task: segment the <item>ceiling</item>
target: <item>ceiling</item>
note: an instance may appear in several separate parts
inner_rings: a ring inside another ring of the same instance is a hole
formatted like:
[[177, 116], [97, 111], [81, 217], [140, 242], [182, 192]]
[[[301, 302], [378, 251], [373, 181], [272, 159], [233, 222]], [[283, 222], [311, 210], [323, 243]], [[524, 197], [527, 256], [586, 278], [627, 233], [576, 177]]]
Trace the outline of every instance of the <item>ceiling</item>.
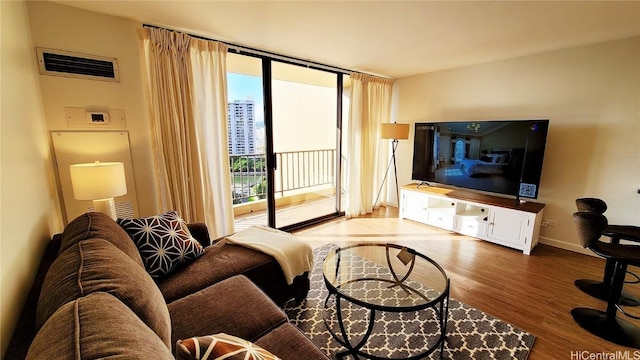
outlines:
[[55, 2], [183, 31], [241, 45], [351, 70], [396, 78], [462, 66], [488, 62], [559, 49], [640, 35], [640, 1], [391, 1], [103, 1], [55, 1]]

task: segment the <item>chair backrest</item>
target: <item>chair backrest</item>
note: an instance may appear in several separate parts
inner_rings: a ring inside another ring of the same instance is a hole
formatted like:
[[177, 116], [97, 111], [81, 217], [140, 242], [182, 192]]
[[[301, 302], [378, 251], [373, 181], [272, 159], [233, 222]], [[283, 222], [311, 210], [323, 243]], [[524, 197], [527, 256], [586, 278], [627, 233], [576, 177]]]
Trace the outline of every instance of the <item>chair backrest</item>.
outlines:
[[602, 214], [607, 210], [607, 206], [606, 202], [600, 199], [596, 198], [579, 198], [575, 200], [578, 211], [585, 212], [593, 212], [597, 213]]
[[574, 221], [576, 225], [580, 242], [584, 248], [588, 248], [593, 243], [599, 240], [604, 229], [607, 227], [608, 223], [607, 219], [604, 215], [593, 212], [587, 212], [581, 211], [573, 214]]

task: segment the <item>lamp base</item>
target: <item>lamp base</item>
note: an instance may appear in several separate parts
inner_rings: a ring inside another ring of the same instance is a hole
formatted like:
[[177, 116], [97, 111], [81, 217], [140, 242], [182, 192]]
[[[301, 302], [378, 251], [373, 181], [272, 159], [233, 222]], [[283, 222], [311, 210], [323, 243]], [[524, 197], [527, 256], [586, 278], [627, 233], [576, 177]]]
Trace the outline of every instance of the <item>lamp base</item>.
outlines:
[[398, 140], [395, 138], [392, 142], [392, 156], [388, 165], [380, 188], [375, 201], [374, 201], [372, 209], [375, 209], [381, 193], [384, 187], [384, 185], [388, 176], [390, 166], [393, 164], [394, 168], [395, 179], [396, 191], [398, 206], [399, 208], [400, 202], [399, 190], [397, 172], [396, 160], [395, 155], [398, 144]]
[[114, 198], [107, 198], [105, 199], [101, 199], [93, 200], [93, 206], [95, 211], [98, 212], [104, 213], [109, 216], [115, 221], [117, 217]]

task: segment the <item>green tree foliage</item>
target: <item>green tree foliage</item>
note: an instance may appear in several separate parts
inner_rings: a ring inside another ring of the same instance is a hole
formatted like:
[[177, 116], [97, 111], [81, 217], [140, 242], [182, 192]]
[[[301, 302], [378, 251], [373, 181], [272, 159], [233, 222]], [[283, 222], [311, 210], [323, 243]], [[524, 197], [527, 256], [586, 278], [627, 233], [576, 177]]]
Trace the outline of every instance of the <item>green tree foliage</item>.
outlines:
[[259, 199], [263, 199], [266, 198], [267, 187], [266, 178], [262, 176], [261, 180], [254, 185], [252, 189], [254, 195], [256, 195]]
[[266, 167], [266, 162], [264, 156], [258, 157], [246, 157], [243, 156], [239, 157], [233, 158], [231, 165], [231, 171], [236, 172], [261, 172], [265, 171]]

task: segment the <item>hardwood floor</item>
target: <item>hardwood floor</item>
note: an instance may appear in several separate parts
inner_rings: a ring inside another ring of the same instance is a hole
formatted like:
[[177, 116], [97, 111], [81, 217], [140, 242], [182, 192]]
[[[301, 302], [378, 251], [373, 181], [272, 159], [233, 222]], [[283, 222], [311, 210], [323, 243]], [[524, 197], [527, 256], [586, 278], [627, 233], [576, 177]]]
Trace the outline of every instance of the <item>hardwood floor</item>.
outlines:
[[[408, 220], [399, 220], [396, 208], [382, 209], [369, 216], [351, 219], [341, 219], [296, 232], [296, 236], [316, 247], [329, 243], [341, 245], [357, 242], [387, 242], [401, 244], [412, 248], [432, 258], [444, 268], [451, 280], [451, 297], [461, 301], [535, 335], [536, 339], [529, 360], [590, 359], [598, 353], [598, 359], [606, 358], [601, 353], [627, 352], [628, 358], [634, 358], [634, 350], [616, 345], [595, 337], [578, 326], [571, 317], [570, 310], [575, 307], [588, 307], [605, 310], [606, 304], [583, 293], [573, 285], [574, 280], [580, 278], [601, 279], [604, 261], [598, 258], [539, 244], [533, 251], [531, 256], [527, 256], [518, 251], [473, 238], [452, 233]], [[640, 296], [640, 284], [626, 284], [625, 289]], [[633, 314], [640, 315], [640, 309], [626, 308]]]

